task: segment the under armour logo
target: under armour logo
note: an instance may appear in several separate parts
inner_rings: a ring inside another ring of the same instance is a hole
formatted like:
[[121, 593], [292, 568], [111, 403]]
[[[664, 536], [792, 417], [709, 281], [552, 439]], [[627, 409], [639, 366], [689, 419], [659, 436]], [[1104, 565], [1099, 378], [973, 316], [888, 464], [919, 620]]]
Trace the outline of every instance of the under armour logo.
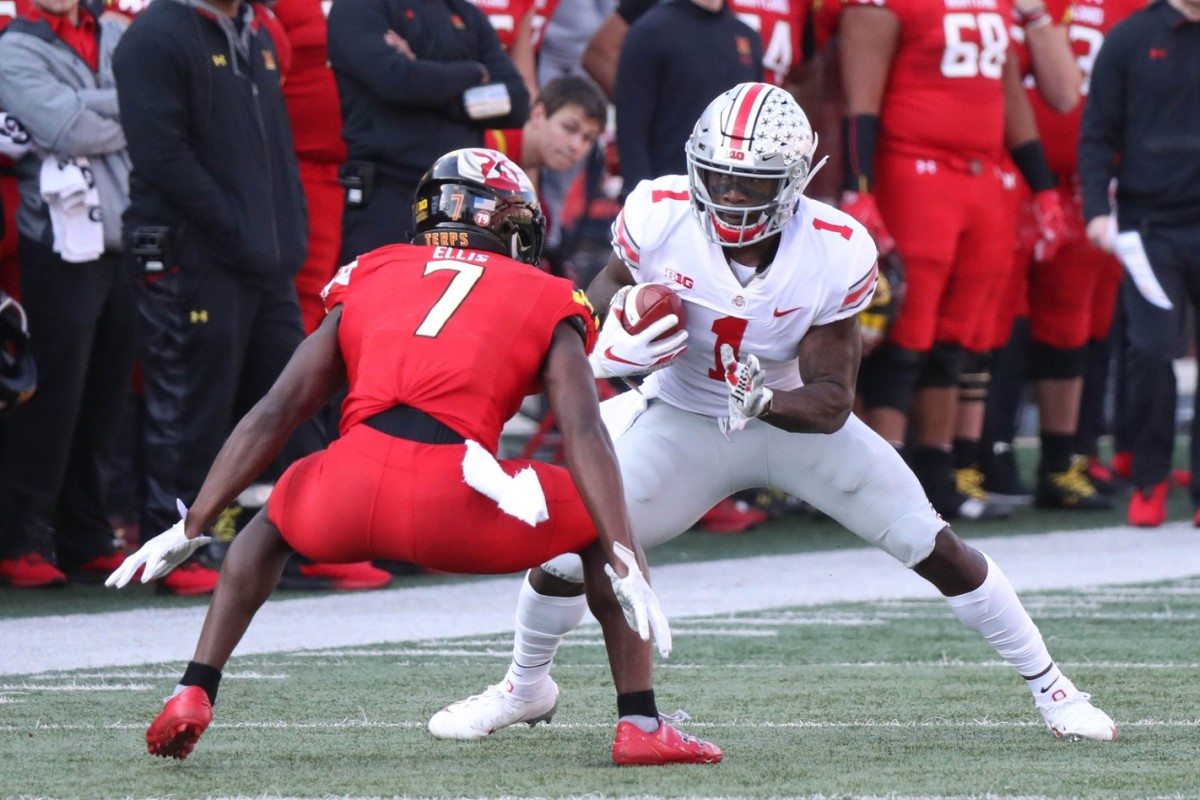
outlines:
[[1167, 50], [1164, 48], [1149, 48], [1149, 56], [1151, 60], [1164, 59], [1167, 57]]
[[201, 324], [209, 322], [209, 316], [207, 310], [193, 310], [189, 312], [189, 319], [192, 324]]
[[933, 160], [917, 160], [915, 163], [915, 167], [917, 174], [937, 174], [937, 162]]

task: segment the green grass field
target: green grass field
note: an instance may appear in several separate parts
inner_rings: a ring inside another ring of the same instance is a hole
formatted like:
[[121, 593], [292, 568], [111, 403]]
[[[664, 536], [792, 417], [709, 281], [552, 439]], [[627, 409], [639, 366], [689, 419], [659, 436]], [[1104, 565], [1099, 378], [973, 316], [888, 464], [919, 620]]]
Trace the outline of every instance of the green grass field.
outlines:
[[1025, 600], [1067, 673], [1116, 719], [1122, 732], [1116, 743], [1063, 743], [1046, 731], [1023, 684], [976, 636], [963, 631], [939, 600], [811, 607], [683, 620], [675, 624], [676, 650], [658, 673], [658, 698], [664, 712], [683, 706], [694, 718], [680, 727], [721, 744], [727, 756], [720, 766], [616, 769], [608, 758], [616, 709], [597, 627], [593, 625], [573, 634], [555, 669], [564, 696], [553, 724], [504, 730], [478, 744], [437, 742], [424, 731], [425, 720], [443, 703], [482, 688], [503, 673], [510, 647], [508, 635], [235, 657], [222, 688], [216, 720], [186, 763], [146, 757], [142, 732], [180, 671], [181, 663], [9, 676], [0, 687], [0, 795], [28, 797], [421, 797], [528, 798], [607, 797], [1152, 798], [1200, 796], [1200, 579], [1100, 590], [1027, 594]]

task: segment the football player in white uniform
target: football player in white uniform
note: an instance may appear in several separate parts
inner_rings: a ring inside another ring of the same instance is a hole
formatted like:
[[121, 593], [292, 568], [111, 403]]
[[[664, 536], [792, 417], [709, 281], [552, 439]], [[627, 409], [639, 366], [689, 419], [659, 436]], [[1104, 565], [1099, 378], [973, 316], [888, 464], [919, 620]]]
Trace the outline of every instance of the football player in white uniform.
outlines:
[[[816, 138], [803, 111], [787, 92], [766, 84], [748, 82], [722, 94], [704, 111], [687, 143], [688, 175], [645, 180], [632, 191], [613, 226], [613, 256], [587, 290], [595, 306], [607, 306], [624, 286], [652, 281], [674, 288], [685, 302], [687, 338], [653, 342], [661, 327], [630, 337], [610, 311], [591, 361], [598, 376], [628, 376], [657, 367], [636, 392], [625, 393], [604, 404], [620, 464], [633, 531], [645, 549], [671, 539], [688, 529], [714, 503], [736, 491], [764, 485], [801, 498], [928, 580], [941, 592], [964, 625], [978, 632], [1024, 677], [1047, 724], [1061, 738], [1106, 740], [1116, 738], [1116, 725], [1062, 674], [1004, 574], [987, 556], [961, 541], [932, 509], [916, 477], [894, 448], [851, 413], [861, 346], [857, 315], [870, 301], [876, 281], [876, 249], [865, 229], [847, 214], [801, 194], [812, 175]], [[563, 556], [529, 572], [519, 595], [514, 659], [505, 678], [479, 695], [451, 704], [431, 718], [428, 730], [438, 738], [476, 740], [510, 724], [548, 720], [557, 705], [558, 689], [548, 673], [562, 637], [580, 623], [585, 607], [578, 558]]]

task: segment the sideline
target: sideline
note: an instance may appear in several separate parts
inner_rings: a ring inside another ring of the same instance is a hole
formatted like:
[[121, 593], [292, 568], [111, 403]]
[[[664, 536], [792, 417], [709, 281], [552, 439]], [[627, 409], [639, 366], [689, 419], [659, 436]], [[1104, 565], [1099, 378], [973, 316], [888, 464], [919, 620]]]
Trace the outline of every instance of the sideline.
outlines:
[[[268, 601], [234, 655], [373, 644], [512, 632], [519, 581], [507, 577], [456, 584]], [[665, 613], [671, 620], [804, 605], [938, 597], [932, 587], [873, 548], [668, 565], [651, 569]], [[1003, 568], [1018, 592], [1150, 582], [1200, 576], [1200, 536], [1190, 524], [1178, 523], [1151, 530], [1121, 527], [981, 539], [978, 544]], [[36, 674], [45, 671], [186, 661], [192, 653], [206, 608], [156, 609], [0, 620], [0, 675]]]

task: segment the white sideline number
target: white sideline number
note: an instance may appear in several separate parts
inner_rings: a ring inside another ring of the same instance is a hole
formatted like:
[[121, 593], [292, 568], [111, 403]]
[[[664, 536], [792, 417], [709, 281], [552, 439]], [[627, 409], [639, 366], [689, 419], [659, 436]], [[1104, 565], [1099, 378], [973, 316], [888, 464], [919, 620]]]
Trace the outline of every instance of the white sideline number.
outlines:
[[[1003, 16], [996, 13], [946, 13], [943, 23], [946, 44], [941, 65], [942, 74], [948, 78], [973, 78], [978, 76], [1000, 80], [1009, 40], [1007, 29]], [[964, 39], [964, 31], [978, 30], [980, 43]]]

